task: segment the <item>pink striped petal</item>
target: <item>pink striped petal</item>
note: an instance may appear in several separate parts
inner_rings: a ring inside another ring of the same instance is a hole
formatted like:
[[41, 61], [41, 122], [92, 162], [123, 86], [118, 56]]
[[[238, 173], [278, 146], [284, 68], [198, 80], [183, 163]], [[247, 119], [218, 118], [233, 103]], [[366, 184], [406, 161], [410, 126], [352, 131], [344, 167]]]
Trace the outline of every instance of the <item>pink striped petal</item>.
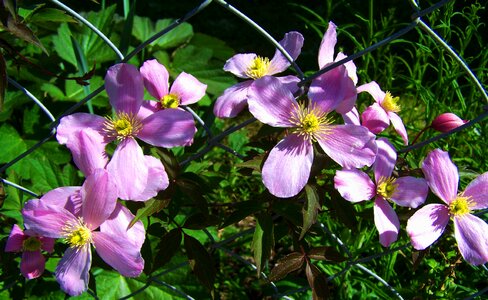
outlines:
[[23, 241], [28, 237], [23, 231], [17, 224], [14, 224], [7, 240], [5, 248], [5, 252], [18, 252], [22, 251], [23, 245]]
[[[346, 68], [348, 75], [351, 79], [353, 81], [354, 85], [357, 85], [358, 81], [357, 72], [357, 68], [354, 63], [353, 61], [349, 61], [344, 64], [344, 65]], [[335, 61], [339, 61], [346, 58], [348, 56], [341, 52], [339, 52], [336, 57], [335, 60]]]
[[167, 174], [161, 161], [151, 156], [145, 155], [145, 162], [148, 169], [148, 181], [146, 185], [145, 189], [142, 193], [132, 200], [135, 201], [146, 201], [156, 196], [160, 190], [165, 190], [169, 185], [169, 180]]
[[298, 82], [300, 82], [300, 79], [298, 77], [291, 75], [288, 76], [276, 77], [286, 89], [287, 89], [293, 94], [297, 92], [300, 89], [298, 85]]
[[144, 85], [150, 95], [154, 97], [158, 100], [162, 99], [166, 95], [168, 94], [169, 88], [169, 74], [167, 70], [164, 65], [161, 64], [155, 59], [145, 61], [140, 69], [140, 73], [143, 79]]
[[254, 82], [249, 89], [248, 100], [249, 110], [254, 117], [266, 124], [276, 127], [291, 127], [295, 126], [291, 123], [290, 119], [294, 111], [298, 109], [298, 104], [289, 90], [276, 78], [270, 76], [266, 76], [255, 81]]
[[366, 166], [370, 166], [374, 163], [377, 152], [377, 148], [374, 135], [369, 132], [365, 127], [353, 125], [331, 125], [329, 131], [318, 139], [319, 144], [327, 155], [344, 168], [360, 168]]
[[104, 137], [108, 144], [109, 140], [101, 134], [103, 128], [103, 124], [106, 119], [100, 116], [95, 115], [86, 113], [75, 113], [61, 118], [60, 122], [57, 128], [56, 135], [57, 140], [61, 144], [66, 144], [71, 136], [75, 133], [90, 128], [94, 130]]
[[469, 197], [472, 202], [473, 207], [472, 205], [471, 209], [476, 209], [474, 210], [488, 208], [488, 172], [485, 172], [470, 182], [463, 193], [463, 196]]
[[236, 116], [245, 108], [247, 104], [247, 100], [248, 90], [250, 86], [253, 82], [252, 80], [248, 80], [232, 86], [226, 89], [221, 96], [218, 97], [214, 105], [213, 111], [215, 115], [220, 118], [232, 118]]
[[20, 265], [20, 269], [23, 276], [28, 279], [32, 279], [40, 277], [43, 273], [45, 269], [45, 259], [43, 255], [42, 255], [40, 251], [23, 251], [22, 257]]
[[180, 97], [180, 105], [187, 105], [195, 103], [201, 99], [205, 94], [207, 86], [206, 84], [201, 83], [198, 79], [191, 75], [184, 72], [182, 72], [177, 77], [172, 85], [170, 90], [170, 94], [174, 94]]
[[46, 204], [36, 198], [27, 202], [24, 206], [22, 213], [24, 220], [24, 226], [29, 230], [41, 236], [53, 238], [58, 238], [62, 237], [62, 229], [68, 222], [77, 223], [78, 219], [70, 212], [60, 206]]
[[66, 144], [72, 153], [74, 164], [87, 176], [93, 173], [95, 169], [104, 168], [108, 161], [108, 158], [105, 152], [106, 143], [104, 143], [104, 138], [97, 132], [88, 128], [87, 129], [76, 132], [69, 138]]
[[152, 101], [143, 101], [143, 102], [137, 116], [138, 120], [143, 120], [153, 114], [161, 110], [161, 106], [160, 102]]
[[359, 113], [356, 107], [353, 107], [353, 109], [345, 114], [342, 114], [343, 119], [345, 124], [348, 125], [361, 125], [359, 117]]
[[382, 91], [378, 84], [374, 81], [372, 81], [372, 82], [364, 84], [356, 88], [358, 93], [364, 92], [368, 92], [374, 99], [376, 103], [381, 104], [383, 101], [386, 95], [386, 93]]
[[155, 146], [169, 148], [177, 146], [184, 146], [191, 145], [194, 136], [197, 131], [194, 120], [191, 114], [180, 109], [165, 109], [155, 113], [143, 120], [143, 127], [137, 136], [139, 138], [149, 144]]
[[371, 199], [375, 196], [376, 192], [376, 187], [375, 185], [366, 173], [356, 169], [344, 169], [336, 171], [334, 178], [334, 186], [339, 192], [343, 198], [349, 201], [354, 202], [358, 202]]
[[428, 194], [428, 186], [426, 181], [422, 178], [418, 178], [408, 176], [402, 177], [396, 179], [397, 188], [391, 197], [392, 201], [401, 206], [415, 208], [424, 203]]
[[418, 250], [422, 250], [428, 247], [440, 237], [444, 230], [449, 220], [449, 210], [447, 206], [442, 204], [428, 204], [415, 212], [408, 220], [406, 229], [414, 248]]
[[488, 262], [488, 224], [480, 218], [470, 214], [466, 214], [466, 215], [454, 217], [455, 237], [460, 251], [464, 259], [472, 265], [481, 265]]
[[145, 238], [145, 231], [144, 226], [141, 221], [136, 222], [129, 230], [128, 227], [129, 223], [136, 217], [126, 207], [118, 203], [109, 218], [105, 222], [100, 225], [100, 232], [102, 232], [110, 235], [123, 237], [135, 247], [135, 248], [140, 250], [144, 242]]
[[321, 42], [319, 50], [318, 59], [319, 67], [320, 69], [324, 68], [328, 64], [334, 62], [334, 49], [337, 42], [336, 26], [333, 22], [329, 22], [327, 30], [324, 35]]
[[112, 177], [118, 190], [118, 197], [124, 200], [130, 200], [134, 199], [143, 192], [148, 181], [148, 170], [144, 162], [144, 155], [142, 149], [133, 138], [127, 138], [118, 145], [111, 160], [107, 166], [108, 171]]
[[246, 73], [249, 67], [257, 56], [256, 54], [252, 53], [246, 53], [244, 54], [237, 54], [230, 58], [230, 59], [226, 61], [226, 63], [223, 68], [225, 71], [233, 73], [236, 76], [240, 78], [250, 78]]
[[392, 124], [395, 129], [395, 130], [400, 136], [404, 142], [405, 145], [408, 145], [408, 135], [405, 127], [402, 120], [396, 113], [392, 112], [387, 112], [387, 113]]
[[55, 273], [56, 278], [62, 290], [72, 296], [76, 296], [81, 294], [87, 290], [89, 279], [89, 272], [91, 265], [91, 253], [90, 244], [86, 244], [82, 249], [72, 248], [71, 247], [67, 249], [63, 257], [57, 265]]
[[385, 130], [389, 126], [390, 122], [389, 117], [387, 113], [378, 103], [375, 103], [370, 106], [362, 113], [361, 117], [362, 121], [362, 125], [368, 128], [372, 133], [377, 134]]
[[379, 233], [379, 239], [382, 246], [388, 247], [397, 240], [397, 238], [400, 226], [399, 220], [397, 215], [393, 209], [388, 202], [380, 197], [376, 197], [374, 204], [374, 219], [375, 225]]
[[121, 112], [136, 115], [142, 103], [144, 94], [144, 86], [143, 79], [137, 68], [132, 65], [124, 63], [119, 63], [109, 68], [105, 77], [105, 88], [109, 98], [110, 103], [117, 113]]
[[396, 164], [397, 154], [393, 145], [385, 138], [378, 138], [376, 142], [378, 149], [376, 159], [373, 165], [373, 169], [377, 185], [381, 179], [386, 179], [390, 177]]
[[[296, 60], [300, 53], [303, 45], [304, 39], [302, 35], [299, 32], [293, 31], [285, 34], [284, 38], [278, 43], [286, 50], [293, 60]], [[290, 63], [281, 52], [277, 49], [272, 59], [271, 58], [268, 74], [269, 75], [280, 73], [286, 70], [290, 65]]]
[[272, 149], [263, 166], [262, 173], [263, 181], [270, 193], [278, 197], [285, 198], [295, 196], [301, 191], [308, 181], [313, 160], [313, 147], [310, 142], [295, 134], [291, 134], [281, 141]]
[[136, 277], [140, 275], [144, 267], [144, 261], [137, 247], [129, 242], [126, 237], [114, 234], [110, 234], [103, 232], [93, 232], [93, 242], [98, 255], [108, 264], [118, 271], [122, 276], [131, 277]]
[[448, 153], [439, 149], [435, 149], [429, 153], [423, 162], [421, 167], [429, 186], [433, 193], [446, 203], [449, 204], [456, 198], [457, 194], [459, 178], [457, 167], [452, 162]]

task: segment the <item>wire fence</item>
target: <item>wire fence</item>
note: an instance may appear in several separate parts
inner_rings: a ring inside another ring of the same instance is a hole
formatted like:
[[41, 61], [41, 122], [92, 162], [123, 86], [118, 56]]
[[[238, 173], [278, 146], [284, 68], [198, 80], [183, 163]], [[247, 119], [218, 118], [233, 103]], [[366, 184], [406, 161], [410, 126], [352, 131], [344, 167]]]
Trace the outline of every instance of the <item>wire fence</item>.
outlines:
[[[401, 37], [415, 28], [419, 28], [432, 38], [464, 69], [472, 84], [476, 86], [482, 96], [484, 101], [488, 103], [488, 96], [480, 81], [460, 56], [433, 30], [424, 22], [422, 18], [445, 5], [450, 0], [442, 0], [425, 9], [421, 9], [416, 1], [408, 0], [412, 7], [412, 21], [402, 29], [365, 49], [327, 66], [311, 75], [306, 77], [300, 68], [283, 48], [268, 32], [239, 10], [225, 1], [221, 0], [209, 0], [203, 1], [180, 18], [141, 44], [125, 56], [101, 31], [78, 13], [59, 1], [50, 0], [55, 4], [88, 27], [104, 41], [107, 46], [111, 48], [118, 58], [114, 63], [124, 62], [128, 61], [150, 44], [199, 13], [213, 5], [220, 5], [253, 28], [271, 44], [282, 52], [289, 61], [300, 79], [300, 86], [335, 68], [375, 50]], [[318, 223], [325, 235], [329, 236], [339, 247], [347, 258], [345, 266], [341, 271], [334, 274], [330, 274], [326, 281], [330, 281], [354, 268], [370, 276], [386, 287], [392, 296], [398, 299], [403, 299], [399, 292], [375, 272], [364, 265], [371, 261], [407, 248], [408, 244], [355, 260], [349, 249], [335, 233], [331, 232], [324, 224]], [[83, 99], [55, 118], [40, 100], [9, 76], [8, 81], [10, 85], [23, 92], [28, 98], [36, 103], [51, 121], [50, 128], [50, 134], [16, 157], [9, 162], [0, 167], [0, 175], [5, 174], [6, 170], [52, 139], [56, 132], [56, 128], [61, 118], [74, 112], [104, 90], [104, 85], [100, 86]], [[218, 147], [240, 158], [244, 157], [231, 148], [221, 143], [224, 138], [257, 120], [253, 118], [228, 128], [218, 135], [213, 135], [206, 123], [192, 110], [188, 107], [184, 107], [196, 120], [207, 135], [206, 145], [203, 149], [179, 163], [183, 167], [192, 161], [202, 157], [214, 148]], [[204, 230], [211, 242], [207, 247], [225, 253], [253, 271], [257, 270], [256, 266], [241, 256], [225, 247], [239, 238], [250, 235], [254, 232], [254, 227], [236, 234], [222, 241], [215, 241], [213, 237], [208, 231]], [[165, 287], [176, 295], [188, 299], [193, 299], [190, 295], [174, 286], [159, 279], [164, 275], [189, 266], [187, 261], [171, 268], [149, 277], [146, 284], [139, 289], [120, 299], [128, 299], [142, 292], [152, 284], [160, 285]], [[417, 149], [481, 122], [488, 116], [488, 105], [476, 118], [449, 132], [438, 135], [433, 138], [399, 149], [399, 153], [406, 152]], [[291, 299], [294, 294], [306, 291], [309, 287], [283, 292], [272, 282], [269, 282], [273, 290], [273, 298]], [[40, 197], [37, 193], [26, 188], [17, 183], [0, 178], [2, 182], [34, 197]], [[465, 299], [473, 299], [487, 292], [487, 287]], [[98, 296], [89, 290], [92, 296], [98, 300]], [[261, 273], [262, 277], [266, 279], [266, 273]]]

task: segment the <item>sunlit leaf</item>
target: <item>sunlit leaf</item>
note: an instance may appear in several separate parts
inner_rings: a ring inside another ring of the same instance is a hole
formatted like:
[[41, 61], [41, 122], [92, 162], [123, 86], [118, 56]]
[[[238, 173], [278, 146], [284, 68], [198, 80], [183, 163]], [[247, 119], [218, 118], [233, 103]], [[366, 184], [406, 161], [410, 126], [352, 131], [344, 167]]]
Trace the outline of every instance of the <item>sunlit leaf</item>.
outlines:
[[269, 281], [276, 281], [280, 280], [288, 275], [288, 274], [297, 270], [302, 266], [305, 261], [305, 254], [297, 252], [293, 252], [282, 258], [278, 260], [275, 266], [271, 271], [268, 277]]
[[151, 216], [152, 215], [160, 211], [165, 208], [169, 205], [171, 199], [169, 198], [161, 200], [157, 199], [153, 199], [149, 200], [144, 203], [146, 205], [142, 208], [138, 209], [138, 210], [135, 217], [130, 223], [128, 227], [132, 227], [136, 222], [145, 217]]

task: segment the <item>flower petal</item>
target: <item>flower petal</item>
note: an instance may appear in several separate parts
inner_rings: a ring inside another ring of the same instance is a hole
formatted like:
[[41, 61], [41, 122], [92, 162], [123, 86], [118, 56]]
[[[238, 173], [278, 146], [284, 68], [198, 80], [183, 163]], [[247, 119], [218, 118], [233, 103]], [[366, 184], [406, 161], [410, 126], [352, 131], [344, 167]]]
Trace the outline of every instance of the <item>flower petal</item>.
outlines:
[[139, 138], [149, 144], [155, 146], [169, 148], [177, 146], [182, 146], [191, 145], [194, 136], [197, 131], [194, 120], [191, 114], [180, 109], [165, 109], [156, 113], [143, 120], [143, 127], [137, 136]]
[[387, 247], [397, 240], [397, 238], [400, 226], [399, 220], [397, 215], [393, 209], [388, 202], [380, 197], [376, 197], [374, 204], [374, 219], [375, 225], [379, 233], [379, 239], [381, 244], [385, 247]]
[[405, 145], [408, 145], [408, 135], [405, 127], [402, 120], [396, 113], [392, 112], [387, 112], [387, 113], [392, 124], [395, 129], [395, 130], [400, 136], [403, 140]]
[[299, 90], [300, 89], [298, 85], [298, 84], [300, 81], [301, 80], [297, 77], [293, 75], [287, 75], [289, 76], [275, 77], [275, 78], [279, 80], [286, 89], [291, 90], [289, 91], [293, 94]]
[[145, 239], [145, 231], [144, 226], [141, 221], [136, 222], [129, 230], [128, 226], [135, 217], [126, 207], [118, 203], [109, 218], [105, 222], [100, 225], [100, 231], [110, 235], [123, 237], [133, 245], [136, 249], [141, 249]]
[[24, 239], [28, 238], [28, 237], [17, 224], [14, 224], [7, 240], [4, 252], [17, 252], [21, 251], [23, 247], [23, 243]]
[[473, 203], [470, 209], [479, 209], [488, 208], [488, 173], [487, 171], [470, 182], [463, 193], [463, 196], [470, 197]]
[[375, 196], [376, 192], [376, 187], [375, 185], [366, 173], [356, 169], [343, 169], [336, 171], [334, 178], [334, 187], [338, 190], [342, 197], [349, 201], [354, 202], [358, 202], [371, 199]]
[[252, 113], [255, 118], [266, 124], [276, 127], [291, 127], [295, 126], [289, 121], [294, 111], [298, 108], [298, 104], [289, 90], [276, 78], [270, 76], [266, 76], [255, 81], [254, 82], [249, 89], [248, 98], [249, 111]]
[[357, 92], [359, 93], [364, 92], [368, 92], [374, 99], [378, 104], [381, 104], [386, 95], [386, 93], [385, 92], [381, 90], [380, 86], [374, 81], [367, 83], [357, 87]]
[[24, 206], [22, 213], [24, 220], [24, 226], [29, 230], [41, 236], [53, 238], [58, 238], [62, 237], [62, 229], [68, 222], [77, 223], [78, 219], [70, 212], [60, 206], [46, 204], [42, 201], [38, 199], [34, 199], [27, 202]]
[[488, 262], [488, 224], [480, 218], [470, 214], [467, 214], [459, 217], [454, 217], [455, 237], [460, 251], [464, 259], [472, 265], [481, 265]]
[[415, 212], [408, 220], [406, 229], [414, 248], [418, 250], [422, 250], [428, 247], [440, 237], [444, 230], [449, 220], [449, 210], [447, 206], [442, 204], [428, 204]]
[[[294, 61], [299, 56], [304, 40], [303, 36], [299, 32], [293, 31], [285, 34], [284, 38], [278, 43], [288, 52], [288, 53]], [[285, 71], [290, 65], [290, 63], [280, 51], [276, 49], [275, 53], [270, 63], [268, 75], [271, 75]]]
[[350, 125], [331, 125], [329, 131], [318, 139], [318, 142], [326, 154], [344, 168], [360, 168], [366, 166], [370, 166], [374, 163], [377, 152], [377, 148], [374, 135], [366, 128], [362, 126]]
[[44, 237], [39, 237], [39, 238], [41, 242], [41, 249], [50, 253], [54, 251], [54, 249], [55, 239]]
[[140, 73], [143, 79], [144, 85], [150, 95], [154, 97], [159, 100], [168, 94], [169, 88], [169, 74], [167, 70], [164, 65], [161, 64], [155, 59], [145, 61], [140, 69]]
[[82, 249], [72, 248], [71, 247], [67, 249], [63, 257], [57, 265], [55, 273], [56, 278], [62, 290], [72, 296], [80, 295], [87, 290], [89, 279], [89, 272], [91, 265], [91, 253], [90, 244], [86, 244]]
[[220, 118], [232, 118], [236, 116], [245, 108], [247, 104], [247, 100], [248, 90], [253, 81], [248, 79], [247, 81], [241, 82], [226, 89], [221, 96], [218, 97], [214, 105], [213, 111], [216, 116]]
[[115, 234], [110, 234], [103, 232], [93, 232], [93, 241], [95, 248], [100, 257], [122, 275], [128, 277], [136, 277], [140, 275], [144, 267], [144, 261], [138, 248], [134, 245], [128, 242], [127, 238], [123, 236], [119, 236]]
[[143, 102], [138, 113], [137, 118], [139, 120], [143, 120], [153, 114], [161, 110], [161, 106], [160, 102], [152, 101], [143, 101]]
[[63, 187], [57, 188], [48, 192], [40, 198], [42, 202], [46, 204], [60, 206], [64, 208], [70, 212], [75, 216], [81, 216], [82, 199], [80, 193], [81, 186], [75, 186], [73, 187]]
[[240, 78], [250, 78], [246, 73], [249, 67], [257, 56], [255, 53], [247, 53], [243, 54], [237, 54], [227, 60], [223, 68], [224, 70], [225, 71], [233, 73], [236, 76]]
[[376, 159], [373, 165], [373, 169], [377, 185], [381, 179], [385, 179], [389, 178], [392, 174], [395, 164], [396, 164], [397, 154], [393, 145], [385, 138], [378, 138], [376, 142], [378, 149]]
[[356, 107], [352, 107], [354, 108], [350, 111], [342, 115], [344, 122], [347, 125], [361, 125], [359, 115], [359, 113]]
[[146, 201], [156, 196], [159, 191], [166, 189], [169, 185], [169, 181], [168, 176], [165, 170], [163, 165], [160, 160], [154, 157], [145, 155], [145, 163], [148, 169], [148, 181], [143, 192], [132, 200], [135, 201]]
[[281, 141], [272, 149], [263, 166], [262, 173], [263, 181], [270, 193], [278, 197], [285, 198], [295, 196], [301, 191], [308, 181], [313, 160], [313, 148], [310, 142], [295, 134], [291, 134]]
[[[357, 73], [357, 68], [353, 61], [352, 60], [345, 63], [344, 64], [345, 68], [346, 67], [348, 75], [351, 79], [353, 81], [354, 85], [357, 85], [358, 80]], [[336, 62], [346, 58], [348, 56], [341, 52], [339, 52], [336, 57], [335, 60]]]
[[319, 68], [322, 69], [328, 64], [334, 62], [334, 50], [337, 40], [336, 26], [333, 22], [329, 22], [327, 30], [324, 35], [321, 42], [319, 50], [318, 59]]
[[106, 143], [104, 143], [104, 138], [94, 130], [87, 128], [88, 129], [81, 130], [73, 134], [68, 140], [66, 144], [73, 156], [73, 160], [78, 168], [87, 176], [93, 173], [95, 169], [104, 168], [108, 161], [108, 159], [105, 150]]
[[428, 186], [426, 180], [422, 178], [417, 178], [409, 176], [401, 177], [396, 179], [397, 188], [391, 197], [392, 201], [401, 206], [416, 208], [420, 205], [424, 203], [428, 194]]
[[201, 99], [205, 94], [207, 86], [206, 84], [201, 83], [198, 79], [191, 75], [183, 72], [178, 75], [178, 76], [173, 83], [170, 90], [170, 94], [174, 94], [179, 96], [181, 105], [187, 105], [195, 103]]
[[22, 257], [20, 265], [20, 269], [23, 276], [28, 279], [33, 279], [41, 276], [45, 269], [45, 259], [39, 250], [37, 251], [23, 251]]
[[439, 149], [435, 149], [429, 153], [423, 162], [421, 168], [424, 174], [428, 184], [433, 193], [446, 203], [449, 204], [456, 198], [457, 194], [459, 178], [457, 167], [452, 162], [448, 153]]
[[[100, 116], [95, 115], [86, 113], [75, 113], [61, 118], [60, 122], [56, 130], [56, 138], [60, 144], [67, 144], [68, 140], [74, 133], [85, 130], [88, 128], [90, 128], [94, 130], [103, 136], [100, 132], [102, 132], [104, 125], [103, 125], [106, 119]], [[109, 142], [109, 139], [104, 141]]]
[[387, 113], [378, 103], [374, 103], [365, 110], [361, 115], [362, 125], [368, 128], [372, 133], [377, 134], [385, 130], [389, 126], [390, 122], [389, 117]]
[[136, 115], [142, 103], [144, 94], [144, 86], [143, 79], [137, 68], [132, 65], [124, 63], [119, 63], [109, 68], [105, 77], [105, 88], [109, 98], [110, 103], [117, 113], [121, 112]]

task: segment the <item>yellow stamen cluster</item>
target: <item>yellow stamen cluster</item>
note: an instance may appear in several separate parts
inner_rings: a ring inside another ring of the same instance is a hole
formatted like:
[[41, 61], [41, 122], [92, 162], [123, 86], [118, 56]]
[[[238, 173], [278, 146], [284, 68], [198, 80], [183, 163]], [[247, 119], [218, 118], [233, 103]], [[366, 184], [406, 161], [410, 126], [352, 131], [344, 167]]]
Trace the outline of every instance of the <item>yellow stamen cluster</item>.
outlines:
[[449, 211], [452, 217], [453, 216], [461, 216], [470, 213], [471, 211], [470, 207], [472, 207], [474, 203], [473, 202], [469, 197], [459, 196], [449, 204]]
[[107, 117], [103, 125], [104, 127], [104, 131], [111, 137], [120, 140], [133, 136], [138, 133], [142, 126], [141, 122], [133, 115], [122, 112], [118, 114], [115, 118]]
[[390, 178], [380, 178], [379, 183], [377, 186], [377, 194], [382, 197], [386, 199], [391, 199], [392, 196], [396, 190], [398, 184], [395, 183], [396, 179], [392, 177], [388, 177]]
[[289, 121], [296, 126], [295, 133], [305, 136], [305, 138], [311, 142], [317, 141], [317, 138], [325, 134], [329, 131], [328, 125], [332, 123], [325, 113], [318, 108], [314, 106], [310, 107], [306, 107], [303, 105], [299, 105], [294, 111], [294, 113]]
[[25, 251], [37, 251], [41, 249], [41, 246], [42, 244], [38, 237], [29, 237], [23, 241], [22, 246], [22, 250]]
[[253, 79], [257, 79], [262, 77], [268, 74], [268, 70], [270, 65], [270, 61], [268, 58], [264, 58], [259, 56], [257, 56], [251, 63], [248, 67], [245, 73], [248, 76]]
[[176, 108], [179, 106], [180, 100], [178, 96], [174, 94], [169, 94], [164, 96], [159, 100], [163, 109], [170, 108]]
[[91, 231], [84, 222], [81, 217], [78, 221], [74, 223], [69, 221], [62, 229], [62, 234], [65, 238], [65, 242], [69, 244], [71, 248], [76, 248], [79, 250], [88, 244], [92, 242], [92, 235]]
[[393, 97], [389, 91], [387, 91], [385, 96], [381, 105], [386, 111], [395, 112], [395, 113], [400, 111], [401, 109], [400, 104], [399, 106], [398, 102], [400, 98], [398, 97]]

